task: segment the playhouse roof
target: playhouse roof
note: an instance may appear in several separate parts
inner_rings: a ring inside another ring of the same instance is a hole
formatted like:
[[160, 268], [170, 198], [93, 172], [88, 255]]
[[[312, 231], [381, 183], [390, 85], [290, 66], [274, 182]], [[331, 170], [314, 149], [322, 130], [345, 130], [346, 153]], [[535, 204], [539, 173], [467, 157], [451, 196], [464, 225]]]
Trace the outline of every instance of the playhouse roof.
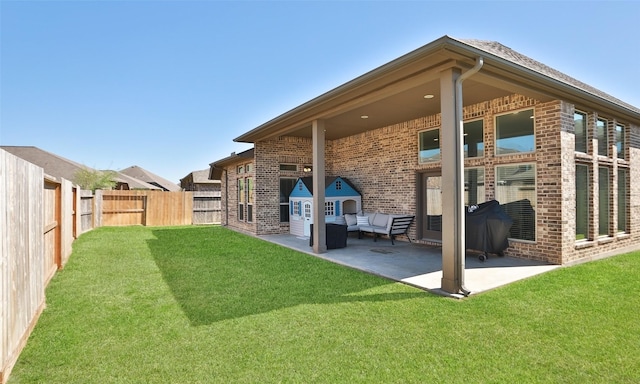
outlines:
[[[337, 196], [336, 192], [331, 188], [335, 183], [335, 181], [339, 180], [346, 184], [349, 188], [355, 192], [355, 195], [361, 196], [361, 194], [358, 190], [348, 179], [339, 176], [337, 177], [325, 177], [325, 196]], [[308, 191], [309, 196], [313, 196], [313, 177], [301, 177], [297, 180], [303, 183]], [[295, 196], [295, 190], [291, 192]], [[347, 196], [354, 196], [352, 193]], [[298, 183], [296, 181], [296, 186]]]

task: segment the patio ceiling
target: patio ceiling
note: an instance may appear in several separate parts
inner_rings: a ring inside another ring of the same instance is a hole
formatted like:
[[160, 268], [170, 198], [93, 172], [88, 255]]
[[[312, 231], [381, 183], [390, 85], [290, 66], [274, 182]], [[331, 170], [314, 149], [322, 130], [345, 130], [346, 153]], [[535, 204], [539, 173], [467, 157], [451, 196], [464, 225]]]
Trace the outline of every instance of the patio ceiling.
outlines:
[[[329, 115], [325, 118], [326, 139], [334, 140], [382, 127], [440, 113], [441, 103], [439, 78], [389, 96], [356, 106], [350, 109]], [[464, 82], [464, 105], [472, 105], [480, 102], [513, 94], [513, 90], [505, 89], [470, 79]], [[309, 124], [290, 131], [285, 135], [289, 136], [311, 137], [311, 125]], [[425, 98], [426, 95], [432, 95], [432, 98]]]

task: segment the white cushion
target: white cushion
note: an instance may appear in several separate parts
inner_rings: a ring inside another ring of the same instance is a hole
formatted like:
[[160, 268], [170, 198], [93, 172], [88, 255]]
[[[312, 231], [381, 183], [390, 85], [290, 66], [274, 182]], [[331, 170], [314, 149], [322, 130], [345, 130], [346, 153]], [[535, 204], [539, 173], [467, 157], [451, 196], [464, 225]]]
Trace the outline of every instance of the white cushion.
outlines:
[[340, 224], [342, 225], [346, 224], [346, 221], [344, 216], [337, 216], [334, 221], [336, 224]]
[[346, 224], [349, 226], [357, 225], [357, 219], [355, 214], [345, 214], [344, 219], [345, 217]]
[[378, 213], [375, 216], [373, 221], [371, 225], [379, 227], [386, 227], [388, 223], [390, 217], [388, 214]]
[[369, 224], [369, 218], [366, 216], [357, 216], [357, 224], [358, 226], [363, 225], [368, 226]]

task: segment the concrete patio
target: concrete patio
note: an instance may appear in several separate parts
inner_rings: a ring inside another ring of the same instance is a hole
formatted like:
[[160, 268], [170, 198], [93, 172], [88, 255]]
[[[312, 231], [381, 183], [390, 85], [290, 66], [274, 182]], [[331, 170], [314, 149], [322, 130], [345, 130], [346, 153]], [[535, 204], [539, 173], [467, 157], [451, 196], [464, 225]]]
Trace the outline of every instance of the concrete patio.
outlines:
[[[440, 247], [411, 243], [396, 240], [394, 246], [388, 238], [379, 238], [375, 243], [371, 237], [359, 239], [353, 234], [348, 237], [346, 248], [328, 250], [322, 254], [314, 254], [309, 244], [309, 239], [288, 234], [259, 236], [262, 239], [346, 266], [443, 295], [458, 297], [460, 295], [450, 295], [440, 289], [442, 274], [442, 259]], [[485, 262], [479, 261], [477, 253], [468, 252], [465, 261], [465, 287], [473, 294], [479, 293], [552, 270], [561, 267], [540, 262], [515, 258], [507, 256], [501, 257], [491, 254]]]

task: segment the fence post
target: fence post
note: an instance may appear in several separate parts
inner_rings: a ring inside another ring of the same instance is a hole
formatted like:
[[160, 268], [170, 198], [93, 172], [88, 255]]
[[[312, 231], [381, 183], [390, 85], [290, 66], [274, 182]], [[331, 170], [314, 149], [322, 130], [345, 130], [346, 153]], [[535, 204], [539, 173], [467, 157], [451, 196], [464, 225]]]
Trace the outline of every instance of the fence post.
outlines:
[[103, 190], [96, 190], [94, 193], [93, 216], [93, 228], [98, 228], [102, 226], [102, 210], [103, 194]]

